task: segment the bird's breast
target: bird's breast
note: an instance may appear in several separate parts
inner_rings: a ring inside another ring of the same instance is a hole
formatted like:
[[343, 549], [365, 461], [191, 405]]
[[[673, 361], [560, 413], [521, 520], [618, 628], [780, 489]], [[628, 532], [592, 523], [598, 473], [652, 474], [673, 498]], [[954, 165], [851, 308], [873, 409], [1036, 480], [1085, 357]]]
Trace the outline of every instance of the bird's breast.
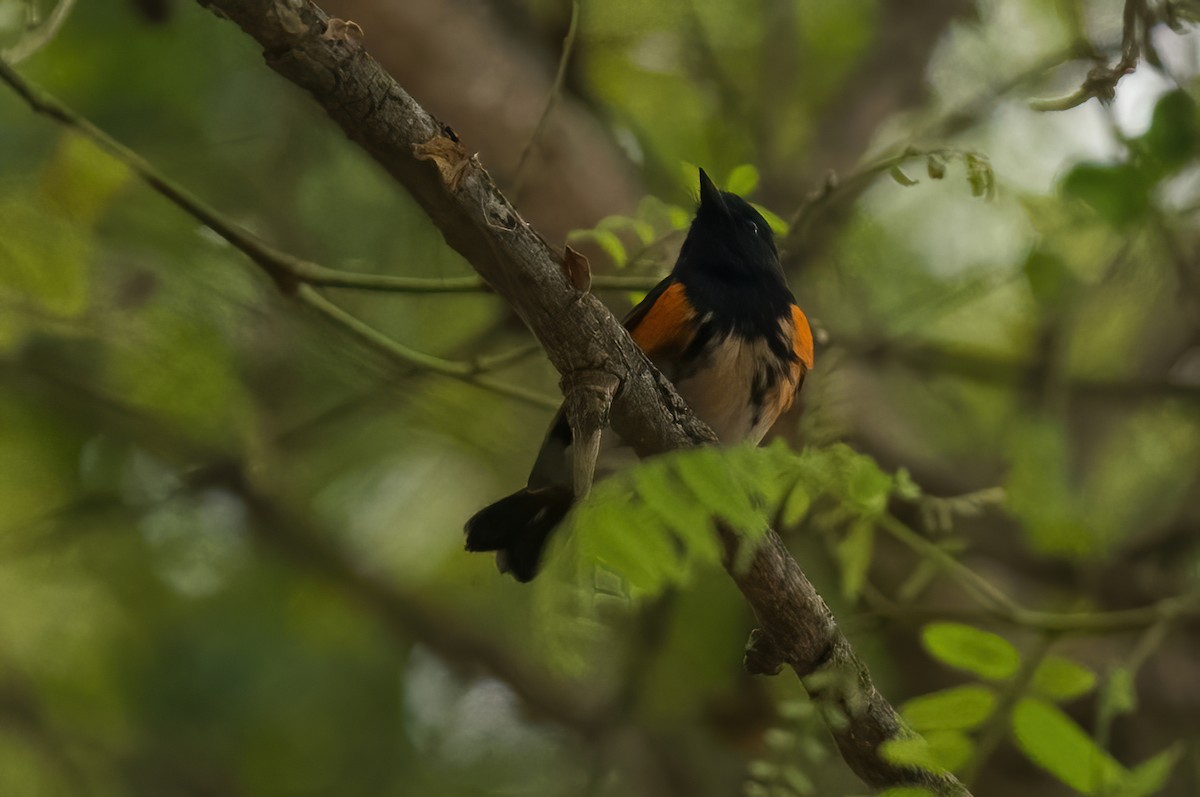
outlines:
[[[803, 366], [791, 357], [780, 357], [778, 343], [766, 336], [746, 337], [734, 332], [728, 332], [711, 338], [700, 351], [693, 353], [689, 362], [677, 363], [672, 376], [678, 391], [702, 420], [711, 427], [723, 444], [732, 444], [748, 440], [759, 442], [782, 412], [790, 407], [803, 374]], [[793, 320], [790, 315], [779, 320], [779, 336], [789, 342], [794, 336]]]

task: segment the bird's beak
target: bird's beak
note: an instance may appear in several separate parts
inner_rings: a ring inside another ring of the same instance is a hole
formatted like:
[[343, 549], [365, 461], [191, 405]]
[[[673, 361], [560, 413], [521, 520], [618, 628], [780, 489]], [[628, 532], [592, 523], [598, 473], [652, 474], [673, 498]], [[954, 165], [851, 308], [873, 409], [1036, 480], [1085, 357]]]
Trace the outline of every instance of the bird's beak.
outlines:
[[720, 191], [711, 180], [701, 167], [699, 170], [700, 205], [701, 209], [718, 211], [724, 213], [726, 209], [725, 201]]

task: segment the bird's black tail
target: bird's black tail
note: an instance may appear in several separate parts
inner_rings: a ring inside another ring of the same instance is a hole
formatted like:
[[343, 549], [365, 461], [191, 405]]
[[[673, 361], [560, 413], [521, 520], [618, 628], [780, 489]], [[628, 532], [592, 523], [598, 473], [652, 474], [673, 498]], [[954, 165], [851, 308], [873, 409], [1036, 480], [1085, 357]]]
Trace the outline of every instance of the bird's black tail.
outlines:
[[536, 575], [545, 545], [552, 531], [562, 520], [570, 509], [573, 502], [573, 492], [564, 486], [536, 489], [522, 489], [480, 510], [466, 524], [466, 550], [471, 551], [497, 551], [497, 561], [502, 572], [509, 572], [521, 582], [528, 582]]

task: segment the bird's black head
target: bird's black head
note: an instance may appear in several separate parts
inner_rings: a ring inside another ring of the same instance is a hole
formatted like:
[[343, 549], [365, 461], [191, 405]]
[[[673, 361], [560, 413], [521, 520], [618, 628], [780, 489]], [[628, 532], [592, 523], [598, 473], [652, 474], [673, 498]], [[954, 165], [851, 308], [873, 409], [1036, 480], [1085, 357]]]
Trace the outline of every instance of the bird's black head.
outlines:
[[708, 335], [737, 331], [747, 337], [763, 337], [779, 345], [782, 357], [791, 351], [791, 341], [780, 338], [780, 319], [790, 317], [794, 299], [787, 286], [772, 232], [763, 216], [741, 197], [718, 189], [700, 169], [700, 202], [672, 275], [684, 286], [688, 300], [706, 322]]
[[741, 197], [718, 189], [701, 168], [699, 172], [700, 196], [699, 205], [680, 254], [677, 270], [703, 274], [707, 277], [730, 282], [767, 280], [783, 282], [784, 277], [772, 231], [763, 216]]

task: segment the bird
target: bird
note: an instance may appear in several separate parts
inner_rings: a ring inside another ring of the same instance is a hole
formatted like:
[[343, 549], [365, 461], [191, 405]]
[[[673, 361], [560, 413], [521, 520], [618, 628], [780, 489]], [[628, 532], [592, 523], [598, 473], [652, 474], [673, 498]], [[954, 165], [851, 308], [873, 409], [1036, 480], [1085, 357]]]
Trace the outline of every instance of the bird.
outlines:
[[[812, 328], [787, 284], [773, 233], [765, 218], [743, 197], [718, 189], [703, 169], [699, 169], [699, 203], [672, 271], [629, 312], [623, 323], [634, 341], [703, 422], [712, 429], [721, 445], [761, 441], [774, 422], [791, 407], [814, 362]], [[476, 512], [465, 525], [467, 551], [496, 552], [499, 569], [526, 583], [537, 574], [549, 536], [562, 522], [577, 499], [572, 485], [571, 428], [561, 408], [550, 425], [525, 487]], [[604, 431], [597, 468], [598, 478], [636, 458], [611, 429]]]

